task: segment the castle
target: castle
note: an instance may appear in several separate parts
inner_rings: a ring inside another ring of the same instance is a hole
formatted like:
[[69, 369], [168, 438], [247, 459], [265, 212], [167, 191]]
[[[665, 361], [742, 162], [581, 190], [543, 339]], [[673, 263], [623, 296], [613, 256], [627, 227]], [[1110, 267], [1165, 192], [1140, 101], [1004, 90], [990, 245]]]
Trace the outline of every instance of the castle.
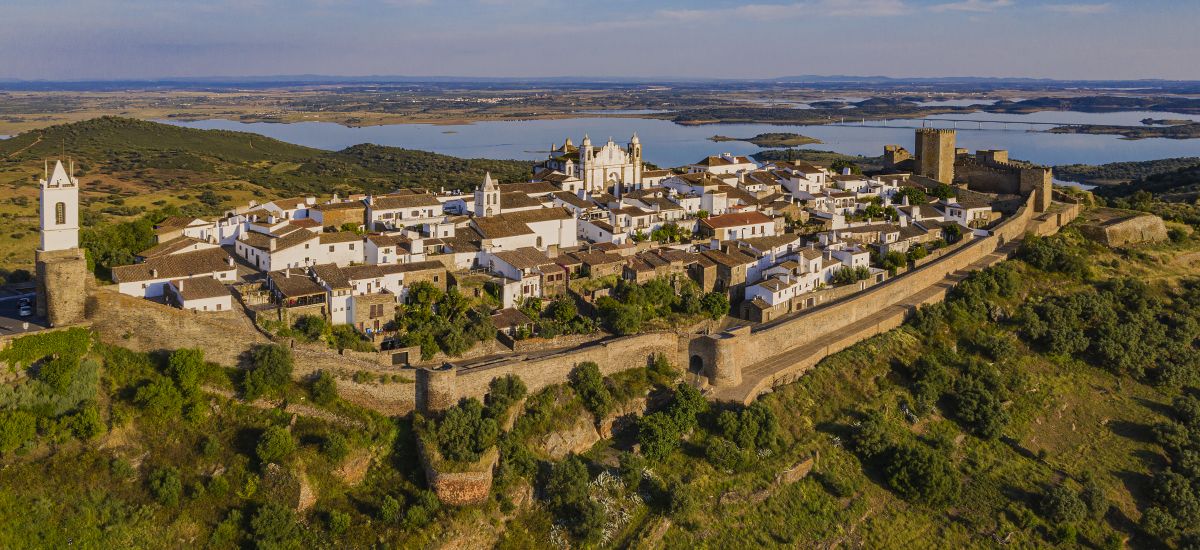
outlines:
[[979, 150], [973, 155], [965, 149], [956, 147], [956, 131], [952, 129], [921, 128], [916, 130], [915, 143], [915, 156], [899, 145], [887, 145], [884, 149], [884, 163], [886, 171], [897, 172], [909, 172], [925, 179], [926, 183], [940, 183], [960, 186], [970, 190], [1000, 195], [1034, 196], [1034, 204], [1036, 212], [1044, 212], [1051, 204], [1052, 173], [1050, 168], [1010, 160], [1006, 150]]
[[39, 247], [36, 251], [36, 302], [37, 314], [45, 318], [50, 326], [60, 326], [83, 321], [86, 296], [87, 272], [85, 254], [79, 247], [79, 181], [70, 174], [74, 171], [66, 169], [61, 161], [56, 161], [52, 172], [47, 164], [45, 178], [40, 181], [41, 187], [39, 193], [41, 238]]

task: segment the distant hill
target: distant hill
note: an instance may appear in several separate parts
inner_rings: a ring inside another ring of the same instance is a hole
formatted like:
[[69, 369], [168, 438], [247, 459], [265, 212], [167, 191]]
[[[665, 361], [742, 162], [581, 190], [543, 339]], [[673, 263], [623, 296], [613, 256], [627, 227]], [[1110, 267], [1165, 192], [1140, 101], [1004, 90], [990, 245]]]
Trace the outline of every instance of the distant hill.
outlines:
[[1138, 179], [1122, 185], [1101, 187], [1095, 190], [1096, 194], [1110, 198], [1130, 197], [1141, 190], [1152, 194], [1160, 200], [1176, 202], [1191, 202], [1200, 196], [1200, 161], [1189, 166], [1163, 173], [1159, 173]]
[[253, 133], [216, 130], [200, 130], [120, 117], [104, 117], [31, 131], [0, 142], [0, 157], [6, 167], [35, 167], [43, 159], [67, 155], [75, 159], [82, 175], [131, 177], [153, 189], [184, 189], [191, 183], [241, 179], [281, 194], [308, 193], [327, 194], [339, 190], [362, 192], [384, 192], [399, 187], [473, 189], [489, 169], [502, 181], [527, 180], [532, 164], [524, 161], [462, 159], [433, 153], [372, 145], [358, 145], [336, 153], [287, 143]]
[[1093, 185], [1117, 185], [1141, 178], [1171, 172], [1200, 164], [1200, 157], [1179, 157], [1145, 161], [1117, 162], [1098, 165], [1074, 164], [1053, 166], [1054, 174], [1057, 179]]

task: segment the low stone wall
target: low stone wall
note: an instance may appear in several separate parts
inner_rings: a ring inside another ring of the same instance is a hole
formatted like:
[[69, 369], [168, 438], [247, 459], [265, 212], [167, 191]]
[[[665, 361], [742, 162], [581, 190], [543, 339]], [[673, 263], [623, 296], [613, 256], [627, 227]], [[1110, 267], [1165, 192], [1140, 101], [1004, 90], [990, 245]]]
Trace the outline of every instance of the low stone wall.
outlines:
[[418, 455], [426, 475], [428, 485], [443, 503], [454, 506], [464, 506], [485, 502], [489, 496], [493, 478], [492, 472], [499, 458], [499, 453], [496, 447], [489, 448], [478, 461], [465, 471], [455, 472], [438, 470], [440, 461], [436, 456], [436, 450], [427, 448], [420, 438], [417, 438]]
[[1160, 242], [1168, 239], [1167, 229], [1162, 219], [1155, 215], [1129, 211], [1120, 211], [1106, 209], [1101, 215], [1112, 215], [1111, 219], [1105, 220], [1089, 221], [1080, 225], [1080, 231], [1089, 238], [1111, 247], [1120, 247], [1134, 244]]

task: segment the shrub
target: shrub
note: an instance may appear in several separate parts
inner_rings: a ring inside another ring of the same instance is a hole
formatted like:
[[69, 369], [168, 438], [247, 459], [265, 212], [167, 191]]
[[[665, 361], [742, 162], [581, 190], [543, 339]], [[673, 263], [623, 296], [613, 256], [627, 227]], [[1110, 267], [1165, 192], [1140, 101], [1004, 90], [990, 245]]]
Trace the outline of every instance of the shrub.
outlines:
[[890, 487], [904, 498], [920, 501], [929, 504], [942, 504], [953, 500], [959, 492], [959, 483], [952, 466], [946, 457], [921, 444], [907, 443], [894, 448], [889, 462], [885, 468], [886, 478]]
[[730, 304], [728, 298], [724, 293], [718, 292], [708, 292], [701, 299], [701, 306], [704, 312], [713, 320], [718, 320], [724, 316], [729, 314], [730, 308]]
[[381, 520], [387, 523], [394, 523], [398, 522], [401, 513], [402, 505], [400, 501], [391, 495], [385, 495], [380, 503], [379, 516]]
[[779, 437], [779, 423], [773, 411], [760, 401], [756, 401], [748, 407], [738, 412], [728, 411], [723, 411], [717, 420], [722, 433], [738, 447], [744, 450], [754, 450], [758, 449], [769, 450], [773, 449], [777, 446]]
[[70, 429], [76, 437], [82, 440], [89, 440], [104, 433], [106, 426], [101, 418], [99, 410], [95, 403], [89, 403], [74, 414], [69, 419]]
[[580, 364], [569, 374], [569, 384], [580, 397], [585, 407], [597, 420], [604, 417], [612, 408], [612, 396], [604, 381], [597, 364], [589, 361]]
[[252, 369], [245, 374], [243, 380], [243, 395], [246, 400], [253, 400], [264, 395], [281, 393], [290, 381], [292, 370], [292, 356], [290, 350], [277, 344], [268, 344], [256, 347], [252, 353]]
[[313, 401], [321, 405], [328, 405], [336, 401], [338, 397], [336, 381], [332, 375], [325, 371], [320, 371], [313, 380], [310, 387], [310, 391]]
[[853, 449], [865, 458], [870, 460], [879, 457], [892, 446], [893, 439], [890, 424], [882, 411], [873, 410], [866, 413], [865, 417], [859, 423], [851, 438], [851, 445]]
[[327, 520], [329, 531], [336, 535], [344, 534], [349, 529], [351, 522], [351, 516], [347, 513], [335, 510], [329, 512]]
[[183, 403], [183, 396], [172, 381], [164, 377], [158, 376], [150, 382], [138, 388], [134, 396], [134, 402], [146, 411], [151, 418], [166, 419], [176, 417], [180, 415]]
[[676, 426], [677, 431], [681, 434], [687, 433], [698, 425], [698, 415], [707, 412], [709, 407], [708, 402], [696, 388], [686, 383], [681, 383], [676, 386], [672, 402], [668, 410], [671, 417]]
[[258, 509], [251, 520], [251, 528], [257, 549], [286, 549], [301, 548], [300, 531], [295, 514], [292, 510], [282, 505], [272, 502], [267, 502]]
[[478, 460], [484, 452], [496, 442], [500, 430], [496, 421], [483, 415], [483, 405], [477, 400], [472, 398], [463, 400], [456, 406], [447, 410], [443, 417], [433, 428], [433, 435], [438, 448], [444, 458], [454, 461], [473, 462]]
[[339, 461], [346, 457], [349, 452], [349, 444], [345, 436], [337, 432], [333, 432], [326, 436], [321, 445], [321, 450], [330, 460]]
[[511, 374], [501, 377], [495, 378], [489, 382], [489, 390], [485, 397], [486, 415], [490, 418], [498, 420], [514, 404], [526, 396], [527, 388], [519, 376]]
[[638, 439], [642, 453], [648, 460], [659, 461], [664, 459], [678, 447], [680, 435], [677, 425], [671, 417], [665, 412], [656, 412], [643, 416], [638, 422]]
[[557, 517], [564, 519], [570, 532], [575, 536], [585, 541], [591, 541], [598, 537], [603, 521], [603, 509], [596, 503], [591, 501], [587, 491], [589, 478], [586, 466], [581, 459], [573, 454], [551, 468], [543, 493], [548, 495], [547, 504]]
[[308, 342], [314, 342], [320, 340], [324, 335], [328, 329], [327, 321], [322, 317], [314, 315], [305, 315], [296, 320], [293, 327], [301, 338]]
[[266, 429], [260, 437], [255, 449], [256, 455], [263, 464], [278, 462], [292, 454], [297, 449], [297, 442], [288, 429], [281, 426], [271, 426]]
[[173, 506], [177, 505], [182, 494], [182, 484], [179, 471], [172, 467], [163, 467], [152, 472], [148, 479], [149, 487], [152, 494], [157, 501], [166, 506]]
[[1041, 514], [1057, 526], [1076, 522], [1081, 520], [1087, 515], [1087, 507], [1075, 492], [1063, 486], [1059, 485], [1049, 488], [1044, 494], [1040, 503]]
[[182, 391], [190, 395], [198, 391], [205, 368], [204, 354], [200, 349], [184, 348], [173, 351], [168, 360], [167, 373], [176, 383]]
[[36, 427], [36, 418], [31, 414], [24, 411], [16, 410], [0, 412], [0, 453], [10, 453], [23, 447], [28, 443], [33, 441], [37, 434]]
[[637, 492], [646, 469], [646, 461], [642, 456], [628, 452], [622, 452], [619, 456], [618, 475], [629, 492]]
[[996, 395], [996, 391], [988, 388], [980, 381], [973, 377], [966, 376], [959, 378], [953, 398], [956, 418], [977, 435], [982, 438], [991, 439], [997, 438], [1009, 421], [1009, 415], [1003, 408], [1000, 398]]
[[723, 471], [735, 471], [740, 470], [747, 461], [746, 455], [738, 445], [728, 439], [721, 437], [713, 437], [709, 439], [705, 449], [705, 457], [712, 465]]

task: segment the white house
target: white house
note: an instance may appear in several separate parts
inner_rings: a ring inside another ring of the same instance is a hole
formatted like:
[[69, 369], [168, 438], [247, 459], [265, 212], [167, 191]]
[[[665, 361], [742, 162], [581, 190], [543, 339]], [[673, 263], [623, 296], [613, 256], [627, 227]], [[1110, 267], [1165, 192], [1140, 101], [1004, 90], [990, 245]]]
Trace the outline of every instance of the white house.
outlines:
[[205, 277], [228, 283], [236, 282], [237, 277], [233, 259], [221, 248], [154, 257], [140, 263], [112, 268], [112, 277], [121, 293], [139, 297], [154, 298], [163, 296], [166, 287], [170, 281], [200, 277]]
[[168, 301], [182, 309], [203, 312], [213, 312], [228, 311], [232, 309], [232, 297], [224, 282], [209, 277], [196, 277], [169, 281], [165, 288], [168, 297]]

